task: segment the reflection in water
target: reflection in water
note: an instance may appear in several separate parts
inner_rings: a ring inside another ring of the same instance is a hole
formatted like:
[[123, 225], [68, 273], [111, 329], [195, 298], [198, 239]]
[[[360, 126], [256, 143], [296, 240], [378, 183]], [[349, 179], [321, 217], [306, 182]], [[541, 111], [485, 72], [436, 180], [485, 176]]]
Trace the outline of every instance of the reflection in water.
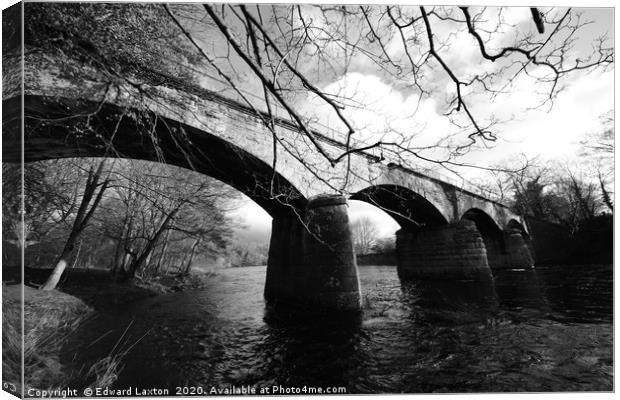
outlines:
[[524, 270], [502, 270], [494, 272], [495, 278], [495, 288], [503, 308], [511, 310], [535, 310], [541, 312], [549, 312], [549, 305], [545, 294], [546, 289], [539, 277], [539, 271], [536, 269], [528, 269]]
[[475, 318], [485, 314], [491, 313], [497, 310], [498, 304], [497, 295], [493, 281], [449, 281], [427, 280], [425, 281], [403, 283], [403, 290], [407, 293], [415, 293], [419, 299], [418, 304], [420, 310], [423, 310], [427, 318], [433, 316], [440, 318], [451, 313], [459, 313], [468, 318]]
[[[269, 345], [264, 347], [264, 354], [271, 359], [277, 360], [277, 365], [280, 369], [277, 380], [273, 383], [288, 386], [319, 385], [324, 386], [337, 386], [349, 380], [349, 374], [356, 369], [356, 355], [360, 342], [360, 338], [363, 333], [360, 327], [361, 319], [348, 315], [343, 315], [331, 318], [321, 314], [313, 314], [299, 315], [292, 317], [287, 313], [285, 318], [271, 315], [266, 318], [269, 328], [267, 332]], [[318, 364], [321, 368], [317, 369]]]
[[81, 328], [67, 345], [67, 355], [80, 354], [74, 365], [79, 366], [87, 358], [96, 359], [106, 354], [130, 324], [122, 343], [127, 347], [144, 335], [125, 359], [126, 364], [115, 387], [171, 387], [182, 385], [221, 387], [232, 385], [272, 386], [343, 386], [351, 393], [390, 393], [500, 391], [611, 390], [613, 379], [612, 342], [612, 266], [585, 267], [581, 266], [497, 272], [494, 283], [454, 282], [432, 282], [400, 283], [394, 267], [360, 267], [364, 309], [359, 317], [330, 316], [323, 314], [301, 314], [296, 311], [266, 308], [262, 297], [265, 269], [261, 267], [222, 270], [206, 290], [171, 294], [134, 303], [126, 309], [100, 316]]
[[541, 284], [546, 288], [545, 292], [551, 309], [555, 317], [561, 320], [570, 322], [611, 321], [613, 313], [613, 270], [611, 265], [606, 268], [596, 265], [573, 266], [568, 273], [552, 273], [559, 268], [541, 270]]

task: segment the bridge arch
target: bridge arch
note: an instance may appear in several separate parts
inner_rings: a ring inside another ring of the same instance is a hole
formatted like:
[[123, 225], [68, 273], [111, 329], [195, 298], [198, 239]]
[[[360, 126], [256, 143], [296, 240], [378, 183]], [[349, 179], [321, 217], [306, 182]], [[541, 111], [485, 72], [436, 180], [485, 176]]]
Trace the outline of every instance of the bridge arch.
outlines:
[[379, 208], [384, 211], [393, 218], [404, 230], [409, 231], [415, 230], [425, 226], [428, 227], [445, 225], [449, 222], [443, 214], [430, 202], [425, 198], [412, 190], [402, 186], [389, 184], [370, 186], [351, 195], [350, 199], [366, 202]]
[[[303, 194], [286, 178], [264, 161], [248, 151], [210, 133], [160, 115], [122, 108], [108, 103], [98, 104], [81, 100], [62, 99], [39, 96], [25, 96], [24, 103], [25, 114], [24, 157], [26, 162], [56, 158], [77, 157], [114, 157], [156, 161], [192, 170], [215, 178], [235, 188], [249, 197], [274, 218], [283, 215], [290, 215], [294, 209], [303, 210], [307, 202]], [[20, 109], [19, 98], [3, 102], [5, 115], [4, 134], [3, 156], [5, 162], [19, 162], [21, 149]]]
[[469, 220], [473, 222], [482, 237], [486, 249], [488, 264], [491, 269], [496, 269], [503, 268], [506, 263], [506, 259], [504, 233], [491, 216], [481, 209], [475, 208], [471, 208], [465, 212], [461, 218], [463, 220]]
[[529, 239], [529, 235], [527, 231], [524, 226], [520, 222], [513, 218], [507, 222], [505, 229], [505, 231], [509, 232], [512, 231], [519, 231], [521, 234], [525, 239]]

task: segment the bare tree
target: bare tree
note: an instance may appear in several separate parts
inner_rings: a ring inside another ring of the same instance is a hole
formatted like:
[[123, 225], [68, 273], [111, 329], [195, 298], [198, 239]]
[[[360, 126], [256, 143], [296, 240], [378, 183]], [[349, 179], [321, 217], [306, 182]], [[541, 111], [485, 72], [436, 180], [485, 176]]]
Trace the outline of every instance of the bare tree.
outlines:
[[[587, 159], [597, 175], [598, 183], [604, 203], [609, 211], [613, 213], [613, 203], [614, 163], [614, 141], [615, 131], [613, 111], [609, 111], [601, 117], [603, 128], [599, 131], [586, 134], [584, 138], [580, 143], [583, 147], [581, 155]], [[611, 185], [612, 189], [608, 189]]]
[[368, 217], [364, 216], [352, 222], [351, 227], [356, 254], [368, 254], [378, 238], [378, 231], [376, 226], [372, 220]]
[[603, 200], [609, 211], [613, 213], [614, 207], [614, 205], [612, 199], [612, 193], [609, 192], [606, 186], [606, 183], [600, 171], [599, 171], [598, 175], [598, 179]]
[[189, 271], [195, 255], [208, 249], [202, 243], [207, 242], [216, 248], [225, 248], [231, 235], [234, 223], [227, 213], [235, 208], [239, 194], [233, 189], [213, 179], [179, 168], [148, 162], [124, 160], [111, 172], [115, 180], [113, 194], [107, 198], [98, 217], [99, 230], [116, 243], [112, 272], [122, 279], [128, 279], [138, 276], [145, 279], [160, 274], [173, 265], [182, 271]]
[[[3, 163], [2, 179], [3, 191], [3, 240], [11, 243], [21, 249], [41, 241], [56, 227], [67, 220], [74, 212], [80, 199], [78, 190], [81, 172], [77, 164], [72, 160], [48, 160], [50, 161], [27, 163], [23, 165]], [[22, 199], [24, 208], [22, 214]]]
[[81, 201], [73, 222], [72, 228], [61, 253], [50, 276], [40, 289], [45, 290], [53, 290], [58, 283], [74, 251], [81, 234], [88, 225], [93, 214], [99, 205], [110, 182], [108, 179], [103, 179], [105, 160], [102, 160], [97, 167], [91, 166], [84, 188]]
[[563, 163], [555, 161], [543, 161], [536, 159], [529, 159], [523, 157], [506, 162], [511, 163], [516, 163], [488, 173], [490, 177], [487, 181], [491, 191], [503, 193], [504, 200], [517, 214], [563, 225], [574, 234], [584, 222], [589, 223], [604, 212], [604, 206], [610, 207], [610, 199], [605, 187], [600, 181], [600, 175], [595, 178], [587, 168], [575, 169], [573, 165], [567, 162]]
[[613, 155], [614, 151], [614, 141], [615, 131], [613, 110], [610, 110], [600, 117], [603, 126], [602, 130], [595, 132], [586, 134], [584, 139], [580, 142], [584, 149], [583, 148], [582, 155], [591, 156], [603, 158], [606, 158]]

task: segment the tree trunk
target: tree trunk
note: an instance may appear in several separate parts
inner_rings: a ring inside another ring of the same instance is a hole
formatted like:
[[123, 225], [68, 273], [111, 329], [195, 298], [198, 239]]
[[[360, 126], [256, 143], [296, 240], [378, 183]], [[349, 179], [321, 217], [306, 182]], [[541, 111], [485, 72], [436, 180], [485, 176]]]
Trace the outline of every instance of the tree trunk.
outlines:
[[[58, 283], [69, 261], [77, 241], [80, 235], [87, 225], [94, 212], [101, 200], [109, 182], [107, 180], [102, 183], [99, 182], [105, 161], [101, 161], [96, 171], [91, 167], [86, 183], [83, 196], [74, 222], [70, 233], [62, 252], [57, 261], [53, 271], [46, 282], [39, 288], [42, 290], [53, 290]], [[95, 195], [96, 190], [100, 185], [99, 192]], [[93, 205], [89, 204], [94, 197]]]
[[154, 248], [159, 238], [164, 231], [167, 230], [169, 222], [173, 219], [178, 210], [180, 206], [179, 206], [169, 214], [166, 217], [151, 240], [150, 239], [145, 248], [139, 256], [135, 260], [131, 265], [128, 272], [127, 279], [133, 277], [137, 271], [141, 268], [145, 261], [150, 255]]
[[54, 268], [54, 269], [43, 286], [40, 287], [41, 290], [51, 290], [55, 289], [65, 269], [69, 262], [77, 238], [76, 233], [72, 231]]
[[188, 275], [191, 269], [191, 265], [195, 254], [195, 251], [200, 241], [199, 239], [196, 239], [192, 245], [191, 250], [188, 261], [187, 262], [184, 269], [183, 275]]
[[51, 290], [55, 289], [66, 267], [68, 262], [65, 258], [61, 258], [57, 263], [53, 271], [44, 285], [39, 289], [44, 290]]
[[128, 271], [129, 267], [133, 261], [131, 261], [135, 258], [134, 254], [126, 250], [125, 251], [125, 252], [120, 263], [118, 271], [117, 278], [119, 281], [123, 281], [127, 279], [129, 274]]
[[165, 254], [167, 250], [170, 231], [168, 228], [166, 231], [166, 235], [165, 235], [161, 252], [158, 258], [158, 260], [155, 269], [155, 273], [159, 273], [161, 269], [162, 264]]
[[601, 175], [599, 171], [598, 176], [602, 194], [603, 200], [605, 204], [612, 213], [613, 213], [613, 203], [609, 194], [605, 186], [605, 184]]
[[126, 214], [125, 216], [119, 239], [118, 240], [115, 251], [114, 264], [111, 272], [114, 277], [119, 271], [122, 271], [123, 266], [123, 262], [125, 258], [126, 240], [127, 235], [128, 237], [128, 218]]
[[152, 250], [148, 255], [145, 260], [144, 263], [144, 272], [143, 277], [148, 277], [152, 275], [151, 272], [150, 270], [149, 272], [149, 265], [151, 261], [154, 251]]

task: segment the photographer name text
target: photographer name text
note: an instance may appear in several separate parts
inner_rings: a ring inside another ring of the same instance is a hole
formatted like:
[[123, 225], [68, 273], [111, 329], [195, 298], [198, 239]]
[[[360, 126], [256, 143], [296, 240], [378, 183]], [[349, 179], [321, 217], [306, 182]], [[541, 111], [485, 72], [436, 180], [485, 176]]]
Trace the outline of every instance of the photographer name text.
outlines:
[[239, 395], [257, 395], [261, 394], [276, 395], [304, 394], [308, 395], [317, 394], [343, 394], [347, 393], [346, 388], [342, 387], [287, 386], [277, 385], [269, 386], [231, 385], [229, 386], [190, 386], [176, 387], [173, 393], [169, 388], [146, 388], [130, 387], [122, 388], [102, 387], [86, 388], [82, 390], [68, 388], [47, 390], [30, 388], [26, 393], [26, 397], [49, 398], [94, 397], [111, 397], [168, 396], [172, 395], [189, 396], [216, 396]]

